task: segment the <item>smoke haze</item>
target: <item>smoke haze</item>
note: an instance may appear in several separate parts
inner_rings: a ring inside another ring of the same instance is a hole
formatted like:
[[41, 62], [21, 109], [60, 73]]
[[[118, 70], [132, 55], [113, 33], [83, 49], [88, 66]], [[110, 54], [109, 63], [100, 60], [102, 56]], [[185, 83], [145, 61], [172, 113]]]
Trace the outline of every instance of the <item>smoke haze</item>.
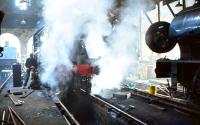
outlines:
[[[105, 54], [100, 57], [102, 57], [98, 64], [100, 67], [101, 71], [99, 75], [94, 78], [92, 82], [93, 84], [92, 93], [96, 94], [100, 93], [102, 89], [106, 89], [119, 88], [122, 81], [129, 72], [131, 72], [136, 71], [137, 67], [138, 56], [138, 52], [139, 32], [140, 27], [139, 23], [140, 19], [140, 10], [138, 4], [132, 0], [130, 0], [123, 3], [124, 7], [120, 8], [120, 22], [112, 29], [112, 33], [109, 37], [108, 42], [109, 40], [109, 46], [103, 49], [107, 51]], [[98, 50], [98, 46], [93, 46], [93, 48], [92, 52], [95, 52], [95, 50]], [[104, 42], [102, 42], [103, 46]]]
[[[44, 13], [43, 13], [46, 25], [47, 32], [45, 33], [47, 34], [41, 48], [41, 57], [43, 64], [45, 70], [41, 77], [43, 82], [47, 83], [51, 83], [51, 87], [57, 86], [59, 80], [56, 77], [60, 72], [66, 72], [66, 75], [60, 76], [63, 82], [66, 83], [66, 81], [70, 76], [70, 70], [72, 69], [72, 65], [70, 60], [70, 56], [74, 42], [80, 34], [86, 34], [87, 37], [85, 42], [88, 53], [90, 57], [95, 58], [100, 58], [96, 63], [100, 68], [100, 74], [94, 77], [92, 81], [92, 93], [98, 94], [103, 89], [107, 89], [116, 88], [120, 87], [121, 82], [127, 74], [131, 71], [136, 71], [137, 67], [138, 55], [140, 24], [140, 20], [141, 4], [136, 0], [126, 0], [121, 8], [118, 8], [119, 19], [115, 21], [118, 22], [113, 26], [109, 21], [108, 16], [108, 12], [113, 8], [114, 4], [114, 0], [44, 0]], [[56, 68], [61, 65], [62, 65], [62, 71]], [[103, 39], [106, 35], [107, 40]]]
[[[44, 12], [43, 12], [46, 28], [46, 35], [45, 39], [42, 44], [41, 49], [41, 61], [44, 68], [44, 72], [41, 78], [42, 82], [46, 83], [50, 83], [50, 86], [55, 87], [58, 83], [56, 76], [59, 75], [57, 69], [61, 64], [65, 69], [67, 73], [64, 77], [70, 77], [70, 70], [72, 69], [72, 65], [70, 60], [70, 56], [72, 49], [74, 43], [77, 38], [76, 37], [81, 34], [85, 34], [93, 29], [94, 33], [98, 33], [97, 36], [100, 36], [108, 31], [106, 25], [108, 24], [107, 15], [108, 10], [112, 5], [112, 0], [92, 0], [92, 4], [90, 0], [55, 0], [57, 1], [51, 0], [44, 0]], [[61, 79], [63, 78], [58, 78]]]

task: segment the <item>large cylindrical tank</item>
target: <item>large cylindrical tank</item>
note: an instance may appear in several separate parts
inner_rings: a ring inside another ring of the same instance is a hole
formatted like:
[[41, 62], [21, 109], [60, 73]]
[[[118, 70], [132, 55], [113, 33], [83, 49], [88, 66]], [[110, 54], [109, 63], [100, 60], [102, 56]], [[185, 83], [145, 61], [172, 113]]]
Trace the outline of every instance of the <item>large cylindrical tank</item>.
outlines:
[[180, 56], [181, 58], [179, 59], [184, 60], [200, 60], [200, 20], [200, 4], [195, 4], [194, 6], [187, 8], [178, 13], [172, 21], [169, 28], [169, 39], [172, 39], [177, 42], [180, 48], [181, 55]]
[[178, 13], [172, 21], [169, 28], [169, 38], [174, 38], [178, 39], [178, 38], [182, 39], [184, 38], [193, 36], [198, 37], [200, 38], [200, 4], [197, 4], [193, 6], [185, 9]]

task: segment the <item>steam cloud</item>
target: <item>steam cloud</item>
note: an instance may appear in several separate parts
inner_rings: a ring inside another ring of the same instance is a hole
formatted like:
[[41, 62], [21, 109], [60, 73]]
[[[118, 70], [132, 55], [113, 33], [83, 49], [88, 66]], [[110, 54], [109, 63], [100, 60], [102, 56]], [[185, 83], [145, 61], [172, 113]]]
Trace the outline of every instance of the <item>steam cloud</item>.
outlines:
[[186, 7], [192, 6], [195, 2], [195, 0], [189, 0], [185, 1], [186, 3]]
[[[119, 88], [121, 82], [127, 74], [131, 71], [136, 71], [137, 62], [138, 56], [137, 54], [138, 48], [139, 29], [140, 11], [136, 10], [136, 3], [131, 0], [124, 3], [124, 8], [121, 8], [120, 19], [118, 20], [120, 20], [119, 24], [116, 24], [115, 28], [114, 28], [112, 33], [109, 37], [109, 41], [110, 45], [105, 49], [107, 51], [100, 61], [98, 62], [98, 66], [99, 64], [101, 70], [100, 75], [95, 77], [92, 82], [93, 84], [92, 93], [100, 93], [102, 89], [103, 89]], [[92, 50], [93, 54], [97, 49], [98, 51], [98, 46], [93, 46], [94, 49]]]
[[[114, 4], [114, 0], [48, 0], [44, 0], [44, 16], [46, 24], [47, 36], [42, 45], [41, 50], [41, 56], [43, 64], [45, 70], [41, 77], [43, 82], [51, 83], [51, 86], [57, 86], [59, 80], [56, 76], [61, 72], [66, 72], [66, 76], [58, 76], [64, 84], [70, 76], [70, 70], [72, 69], [72, 65], [69, 59], [74, 42], [77, 36], [82, 33], [87, 34], [86, 42], [86, 47], [90, 56], [96, 58], [101, 57], [99, 61], [95, 63], [98, 64], [101, 70], [99, 75], [95, 76], [92, 81], [93, 86], [92, 89], [92, 93], [99, 93], [103, 89], [107, 89], [117, 87], [119, 87], [120, 83], [123, 79], [130, 71], [136, 71], [137, 64], [136, 63], [138, 60], [138, 50], [140, 14], [140, 4], [136, 2], [138, 0], [126, 0], [123, 5], [120, 9], [120, 14], [119, 21], [113, 28], [108, 19], [108, 11], [112, 8]], [[61, 65], [64, 67], [62, 69], [54, 70]], [[102, 38], [107, 35], [107, 39], [106, 41]]]
[[[60, 72], [66, 72], [66, 76], [59, 76], [59, 79], [63, 80], [63, 84], [70, 76], [70, 70], [72, 69], [72, 65], [69, 59], [74, 42], [77, 38], [76, 37], [81, 34], [88, 32], [90, 28], [102, 35], [102, 34], [106, 33], [107, 29], [106, 28], [108, 23], [106, 14], [109, 8], [111, 8], [112, 0], [92, 0], [92, 4], [90, 0], [55, 0], [57, 1], [51, 0], [44, 0], [44, 13], [43, 13], [46, 25], [47, 32], [44, 34], [47, 34], [42, 44], [41, 49], [41, 59], [43, 63], [42, 65], [45, 70], [41, 77], [42, 82], [49, 83], [53, 87], [57, 86], [59, 81], [57, 76], [59, 74], [59, 70], [65, 70]], [[61, 65], [64, 69], [56, 69]]]

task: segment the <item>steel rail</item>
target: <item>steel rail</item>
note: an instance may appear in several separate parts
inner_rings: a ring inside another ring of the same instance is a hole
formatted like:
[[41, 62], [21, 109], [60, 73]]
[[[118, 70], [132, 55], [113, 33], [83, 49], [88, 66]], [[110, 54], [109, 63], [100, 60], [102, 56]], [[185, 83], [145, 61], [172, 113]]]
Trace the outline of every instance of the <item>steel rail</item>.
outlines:
[[[134, 122], [139, 125], [149, 125], [143, 121], [142, 121], [139, 119], [127, 113], [113, 105], [108, 102], [107, 102], [99, 97], [98, 97], [95, 95], [87, 94], [89, 95], [95, 100], [93, 101], [97, 101], [101, 103], [105, 106], [109, 108], [111, 108], [116, 111], [120, 113], [128, 119], [130, 119]], [[81, 89], [80, 90], [85, 93], [85, 90]]]
[[151, 95], [145, 92], [140, 91], [136, 90], [135, 90], [131, 92], [132, 96], [134, 95], [147, 100], [153, 100], [154, 102], [158, 102], [160, 104], [166, 105], [170, 107], [176, 108], [182, 111], [186, 112], [200, 116], [200, 110], [196, 108], [196, 106], [195, 105], [191, 105], [186, 102], [180, 102], [184, 100], [182, 100], [179, 102], [175, 100], [173, 100], [169, 98], [163, 96], [163, 98], [161, 95], [155, 96], [157, 95]]
[[[72, 122], [73, 122], [72, 125], [80, 125], [80, 124], [69, 111], [59, 99], [56, 100], [59, 101], [55, 103], [61, 104], [60, 105], [64, 110], [67, 114]], [[67, 123], [69, 123], [69, 121], [66, 117], [64, 117], [65, 121], [67, 119]], [[71, 123], [70, 122], [70, 124], [71, 124]]]
[[111, 108], [122, 114], [126, 117], [141, 125], [148, 125], [148, 124], [133, 116], [127, 113], [120, 109], [109, 103], [94, 95], [92, 95], [90, 96], [97, 100], [101, 102], [110, 108]]

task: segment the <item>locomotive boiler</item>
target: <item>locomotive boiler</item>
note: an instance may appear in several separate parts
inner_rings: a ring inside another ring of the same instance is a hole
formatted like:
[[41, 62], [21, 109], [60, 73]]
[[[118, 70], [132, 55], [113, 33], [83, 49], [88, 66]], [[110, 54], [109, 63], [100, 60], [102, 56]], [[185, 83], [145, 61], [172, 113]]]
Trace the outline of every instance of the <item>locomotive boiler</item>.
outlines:
[[171, 23], [163, 22], [163, 21], [152, 24], [149, 28], [146, 33], [146, 43], [151, 50], [157, 53], [163, 53], [168, 52], [173, 49], [176, 44], [178, 44], [180, 49], [180, 59], [172, 60], [165, 58], [158, 59], [156, 62], [156, 70], [155, 68], [156, 77], [159, 78], [171, 77], [171, 87], [174, 92], [177, 88], [177, 83], [181, 84], [188, 90], [187, 93], [188, 97], [199, 101], [200, 93], [200, 14], [200, 2], [196, 0], [196, 3], [192, 6], [184, 9], [177, 14], [174, 18]]

